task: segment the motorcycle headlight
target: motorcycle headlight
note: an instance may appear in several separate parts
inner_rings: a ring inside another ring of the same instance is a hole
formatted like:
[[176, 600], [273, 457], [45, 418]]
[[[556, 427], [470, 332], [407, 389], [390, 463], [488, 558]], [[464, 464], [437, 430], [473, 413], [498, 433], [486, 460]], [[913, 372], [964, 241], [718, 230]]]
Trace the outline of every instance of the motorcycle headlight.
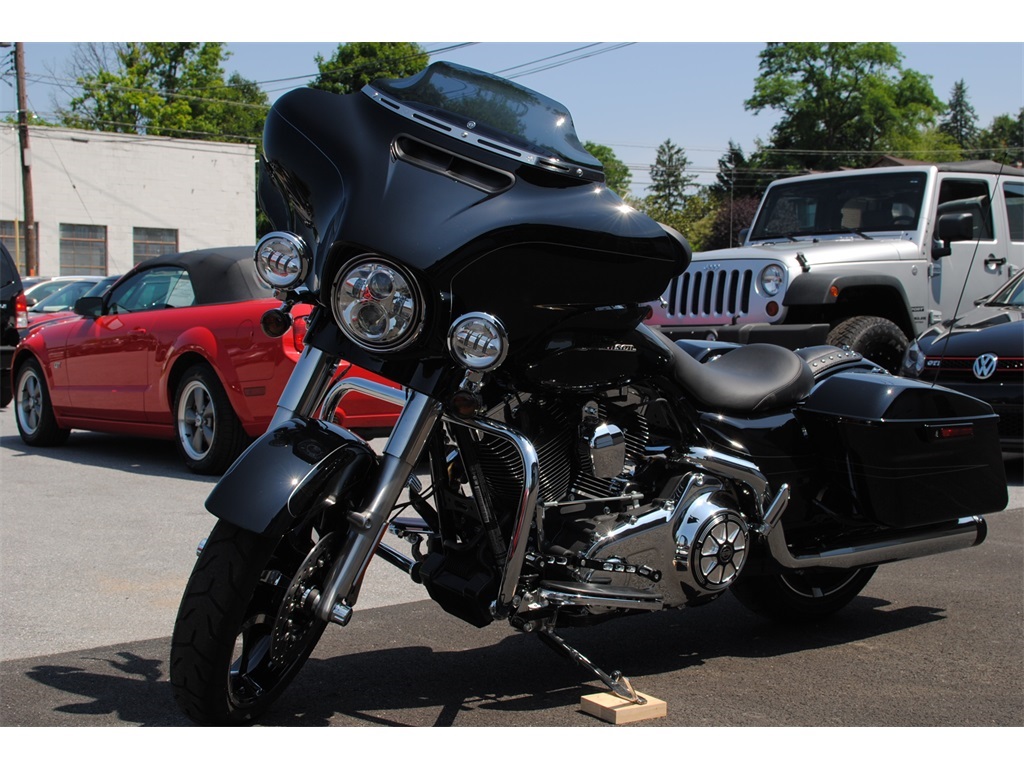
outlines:
[[770, 296], [775, 296], [782, 288], [785, 278], [785, 274], [781, 267], [774, 265], [769, 265], [761, 272], [759, 280], [760, 286], [765, 295]]
[[349, 262], [339, 272], [332, 287], [332, 308], [336, 322], [347, 337], [363, 348], [378, 352], [399, 350], [413, 342], [422, 329], [423, 303], [420, 292], [413, 279], [401, 268], [379, 257], [367, 254]]
[[908, 347], [904, 355], [901, 371], [903, 376], [919, 378], [923, 370], [928, 357], [923, 353], [916, 339]]
[[473, 312], [458, 318], [451, 327], [448, 336], [449, 348], [454, 358], [470, 370], [485, 371], [497, 368], [504, 360], [508, 351], [508, 339], [504, 328], [497, 318], [484, 313]]
[[308, 248], [302, 239], [288, 232], [272, 232], [262, 238], [256, 246], [254, 257], [257, 275], [266, 285], [275, 290], [291, 288], [303, 282], [308, 274], [311, 260]]

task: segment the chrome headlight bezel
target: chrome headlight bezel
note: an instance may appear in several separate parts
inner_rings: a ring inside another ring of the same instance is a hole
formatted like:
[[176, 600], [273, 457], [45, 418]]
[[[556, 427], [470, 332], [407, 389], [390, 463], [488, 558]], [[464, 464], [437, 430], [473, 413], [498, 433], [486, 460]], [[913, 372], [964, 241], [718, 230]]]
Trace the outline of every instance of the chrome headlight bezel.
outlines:
[[266, 234], [259, 242], [254, 251], [254, 263], [257, 276], [262, 283], [274, 290], [287, 290], [303, 283], [308, 275], [312, 264], [311, 253], [302, 238], [289, 232], [277, 231]]
[[346, 262], [337, 272], [331, 287], [330, 303], [334, 319], [344, 335], [358, 346], [372, 352], [382, 353], [399, 351], [409, 346], [420, 336], [424, 326], [425, 306], [422, 292], [417, 282], [407, 270], [395, 262], [373, 253], [365, 253]]
[[763, 294], [770, 297], [775, 297], [781, 292], [785, 284], [786, 276], [785, 270], [777, 264], [768, 264], [761, 272], [758, 279], [758, 285]]
[[496, 369], [504, 362], [509, 350], [508, 335], [502, 323], [495, 316], [482, 312], [470, 312], [459, 317], [451, 325], [448, 335], [448, 350], [455, 360], [468, 369], [483, 372]]

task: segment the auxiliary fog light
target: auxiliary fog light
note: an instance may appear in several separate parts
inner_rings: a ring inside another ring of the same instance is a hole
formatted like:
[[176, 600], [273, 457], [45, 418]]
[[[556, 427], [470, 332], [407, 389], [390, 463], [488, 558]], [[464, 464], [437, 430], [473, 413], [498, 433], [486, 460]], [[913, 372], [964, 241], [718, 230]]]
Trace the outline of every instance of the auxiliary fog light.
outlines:
[[311, 260], [308, 248], [302, 239], [292, 233], [277, 231], [264, 236], [257, 244], [254, 255], [255, 267], [258, 277], [271, 288], [277, 290], [288, 289], [302, 283], [308, 274]]
[[467, 368], [477, 371], [487, 371], [496, 368], [502, 364], [508, 352], [508, 340], [506, 332], [499, 320], [489, 314], [474, 312], [462, 316], [455, 321], [451, 327], [448, 336], [449, 349], [454, 358]]

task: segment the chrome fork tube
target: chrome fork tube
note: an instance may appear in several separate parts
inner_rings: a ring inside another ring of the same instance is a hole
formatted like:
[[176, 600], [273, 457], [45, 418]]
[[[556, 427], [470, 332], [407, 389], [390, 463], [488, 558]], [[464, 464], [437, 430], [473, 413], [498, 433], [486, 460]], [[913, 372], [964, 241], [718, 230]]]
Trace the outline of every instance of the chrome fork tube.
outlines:
[[359, 584], [379, 542], [386, 530], [388, 519], [419, 459], [429, 437], [441, 414], [441, 402], [410, 389], [403, 410], [385, 447], [374, 485], [368, 496], [369, 500], [364, 508], [348, 515], [350, 526], [346, 541], [327, 578], [316, 611], [320, 619], [343, 624], [347, 622], [355, 596], [354, 591]]
[[311, 346], [305, 346], [297, 363], [278, 401], [276, 412], [267, 430], [274, 429], [295, 416], [311, 417], [323, 399], [324, 394], [332, 379], [338, 363], [338, 358]]

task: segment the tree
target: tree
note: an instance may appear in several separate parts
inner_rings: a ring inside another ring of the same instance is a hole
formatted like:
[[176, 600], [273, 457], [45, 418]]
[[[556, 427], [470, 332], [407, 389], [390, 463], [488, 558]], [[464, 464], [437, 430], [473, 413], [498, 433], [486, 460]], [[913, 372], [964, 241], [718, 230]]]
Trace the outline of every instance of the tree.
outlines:
[[621, 197], [626, 198], [630, 191], [631, 173], [627, 166], [617, 158], [613, 150], [607, 146], [588, 141], [584, 143], [585, 149], [603, 164], [606, 180], [606, 185]]
[[319, 73], [309, 86], [339, 94], [356, 92], [377, 78], [399, 78], [411, 76], [425, 68], [429, 62], [429, 55], [419, 44], [408, 42], [357, 42], [339, 44], [331, 59], [325, 59], [319, 54], [316, 58]]
[[757, 113], [764, 109], [778, 109], [783, 115], [773, 129], [771, 147], [778, 152], [774, 164], [787, 167], [825, 170], [865, 164], [872, 153], [887, 151], [897, 141], [904, 141], [932, 123], [943, 106], [932, 91], [929, 77], [901, 67], [902, 55], [891, 43], [825, 43], [803, 42], [799, 43], [771, 43], [761, 52], [759, 70], [752, 97], [745, 102], [745, 108]]
[[947, 107], [946, 116], [939, 124], [938, 130], [953, 139], [961, 149], [972, 149], [975, 145], [978, 133], [976, 112], [967, 98], [967, 90], [964, 80], [959, 80], [954, 84]]
[[76, 61], [80, 69], [75, 79], [80, 92], [71, 99], [68, 107], [57, 109], [61, 124], [69, 127], [125, 133], [185, 137], [234, 142], [258, 142], [268, 106], [267, 96], [257, 85], [235, 73], [225, 82], [222, 64], [229, 55], [222, 43], [128, 43], [84, 47]]
[[667, 138], [658, 148], [655, 163], [650, 166], [650, 177], [652, 182], [648, 189], [652, 191], [647, 197], [647, 202], [652, 208], [667, 212], [677, 211], [681, 209], [685, 200], [687, 187], [691, 186], [697, 176], [684, 174], [688, 161], [684, 150]]
[[773, 170], [770, 166], [769, 156], [760, 148], [747, 158], [741, 147], [730, 140], [728, 150], [718, 161], [719, 170], [716, 175], [716, 182], [711, 188], [716, 197], [722, 202], [744, 198], [760, 199], [770, 182], [787, 174]]
[[989, 128], [980, 132], [978, 141], [980, 157], [1011, 165], [1018, 163], [1024, 163], [1024, 108], [1021, 108], [1015, 119], [1009, 114], [1000, 115], [994, 118]]

